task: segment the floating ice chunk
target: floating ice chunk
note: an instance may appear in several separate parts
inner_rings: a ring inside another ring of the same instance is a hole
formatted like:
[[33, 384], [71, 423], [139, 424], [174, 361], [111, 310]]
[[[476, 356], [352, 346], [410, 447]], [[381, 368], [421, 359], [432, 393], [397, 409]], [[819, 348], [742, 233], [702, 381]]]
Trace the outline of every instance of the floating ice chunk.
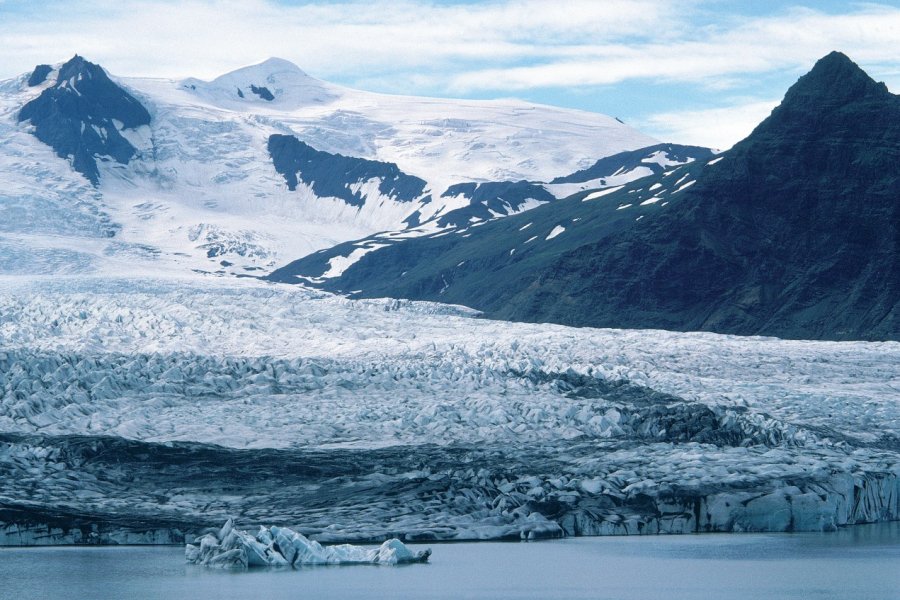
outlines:
[[234, 529], [233, 520], [229, 519], [217, 534], [208, 533], [193, 544], [186, 544], [185, 558], [188, 563], [220, 568], [237, 569], [259, 566], [294, 566], [360, 564], [378, 564], [391, 565], [422, 562], [426, 562], [431, 554], [429, 549], [415, 553], [398, 539], [387, 540], [379, 548], [368, 548], [346, 544], [326, 547], [286, 527], [261, 527], [255, 537], [244, 531]]

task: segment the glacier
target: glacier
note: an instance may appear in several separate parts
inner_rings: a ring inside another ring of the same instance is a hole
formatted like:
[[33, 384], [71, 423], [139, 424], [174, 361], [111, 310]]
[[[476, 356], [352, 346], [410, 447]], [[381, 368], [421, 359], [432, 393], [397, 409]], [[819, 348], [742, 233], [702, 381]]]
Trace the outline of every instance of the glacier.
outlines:
[[464, 307], [387, 299], [353, 300], [305, 288], [246, 279], [228, 280], [198, 276], [129, 278], [65, 275], [49, 278], [6, 275], [0, 283], [0, 544], [115, 543], [181, 543], [198, 538], [205, 528], [233, 517], [248, 528], [277, 522], [318, 543], [541, 538], [582, 535], [760, 531], [826, 531], [846, 525], [900, 518], [900, 343], [818, 342], [648, 330], [611, 330], [491, 321]]

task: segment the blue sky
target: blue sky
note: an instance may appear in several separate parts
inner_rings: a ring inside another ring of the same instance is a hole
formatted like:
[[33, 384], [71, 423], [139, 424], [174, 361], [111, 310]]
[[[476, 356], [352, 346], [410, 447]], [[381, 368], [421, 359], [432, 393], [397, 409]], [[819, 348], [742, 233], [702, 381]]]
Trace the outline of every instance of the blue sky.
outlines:
[[511, 97], [614, 115], [659, 139], [727, 148], [748, 133], [778, 102], [787, 88], [829, 50], [842, 50], [897, 94], [900, 89], [900, 1], [875, 2], [728, 0], [540, 0], [454, 1], [392, 0], [309, 2], [297, 0], [123, 0], [44, 1], [0, 0], [0, 78], [11, 77], [29, 70], [38, 62], [59, 62], [78, 52], [119, 76], [210, 77], [274, 56], [291, 60], [315, 77], [353, 87], [388, 93], [474, 98]]

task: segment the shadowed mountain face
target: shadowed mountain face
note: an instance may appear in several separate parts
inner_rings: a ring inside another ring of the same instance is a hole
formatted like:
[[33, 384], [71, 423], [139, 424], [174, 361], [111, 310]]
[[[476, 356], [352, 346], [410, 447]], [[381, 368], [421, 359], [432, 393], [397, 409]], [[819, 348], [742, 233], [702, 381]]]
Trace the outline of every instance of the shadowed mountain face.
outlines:
[[275, 168], [284, 178], [290, 190], [295, 190], [300, 183], [309, 185], [317, 195], [338, 197], [355, 206], [362, 206], [365, 202], [361, 188], [352, 189], [351, 185], [361, 186], [370, 181], [377, 181], [379, 193], [401, 202], [410, 202], [423, 196], [427, 182], [419, 178], [403, 173], [396, 164], [351, 157], [319, 151], [290, 135], [272, 134], [268, 141], [268, 149]]
[[[781, 337], [887, 339], [900, 338], [900, 270], [897, 263], [900, 234], [900, 99], [869, 77], [843, 54], [833, 53], [822, 59], [788, 91], [783, 102], [750, 136], [727, 153], [721, 163], [704, 170], [696, 185], [686, 191], [682, 211], [670, 211], [644, 228], [635, 227], [573, 251], [552, 262], [536, 280], [536, 293], [559, 298], [529, 315], [524, 303], [502, 310], [511, 318], [560, 320], [572, 324], [709, 330], [726, 333], [775, 335]], [[568, 303], [591, 296], [594, 308], [569, 312]]]
[[[136, 99], [111, 80], [101, 67], [77, 55], [61, 66], [55, 83], [47, 88], [36, 98], [22, 107], [17, 120], [31, 122], [36, 137], [53, 148], [61, 158], [71, 158], [73, 168], [97, 186], [99, 182], [99, 173], [95, 157], [109, 157], [122, 164], [127, 164], [137, 150], [120, 134], [120, 129], [133, 128], [150, 123], [150, 114]], [[32, 86], [43, 83], [52, 70], [46, 65], [38, 65], [28, 82]]]
[[[642, 181], [586, 203], [584, 194], [481, 227], [462, 236], [421, 239], [402, 249], [374, 252], [348, 268], [340, 278], [328, 282], [329, 289], [360, 290], [367, 296], [388, 295], [462, 303], [485, 311], [489, 317], [595, 327], [655, 328], [816, 339], [900, 339], [900, 265], [900, 99], [872, 80], [845, 55], [835, 52], [822, 59], [788, 91], [781, 105], [743, 141], [717, 159]], [[677, 190], [669, 182], [690, 178]], [[666, 187], [672, 195], [663, 197], [654, 189]], [[648, 190], [658, 198], [644, 198]]]
[[[648, 169], [654, 174], [661, 174], [669, 165], [713, 158], [715, 154], [711, 149], [703, 147], [666, 143], [630, 151], [623, 152], [599, 160], [590, 167], [565, 176], [554, 179], [551, 183], [576, 183], [585, 182], [596, 179], [613, 177], [619, 173], [641, 167]], [[654, 156], [661, 156], [662, 160], [654, 160]]]

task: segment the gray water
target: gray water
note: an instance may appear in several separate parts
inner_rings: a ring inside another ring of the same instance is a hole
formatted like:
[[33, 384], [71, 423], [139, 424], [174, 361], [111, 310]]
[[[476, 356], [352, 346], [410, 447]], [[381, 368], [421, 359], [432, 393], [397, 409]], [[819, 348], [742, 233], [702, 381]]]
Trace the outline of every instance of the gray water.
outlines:
[[106, 599], [249, 598], [317, 598], [500, 599], [504, 598], [681, 599], [715, 598], [719, 600], [791, 598], [900, 600], [900, 523], [853, 527], [830, 534], [766, 534], [588, 538], [522, 543], [467, 543], [434, 545], [431, 564], [396, 567], [360, 566], [226, 572], [183, 564], [183, 549], [176, 547], [104, 547], [0, 548], [0, 597], [4, 600]]

